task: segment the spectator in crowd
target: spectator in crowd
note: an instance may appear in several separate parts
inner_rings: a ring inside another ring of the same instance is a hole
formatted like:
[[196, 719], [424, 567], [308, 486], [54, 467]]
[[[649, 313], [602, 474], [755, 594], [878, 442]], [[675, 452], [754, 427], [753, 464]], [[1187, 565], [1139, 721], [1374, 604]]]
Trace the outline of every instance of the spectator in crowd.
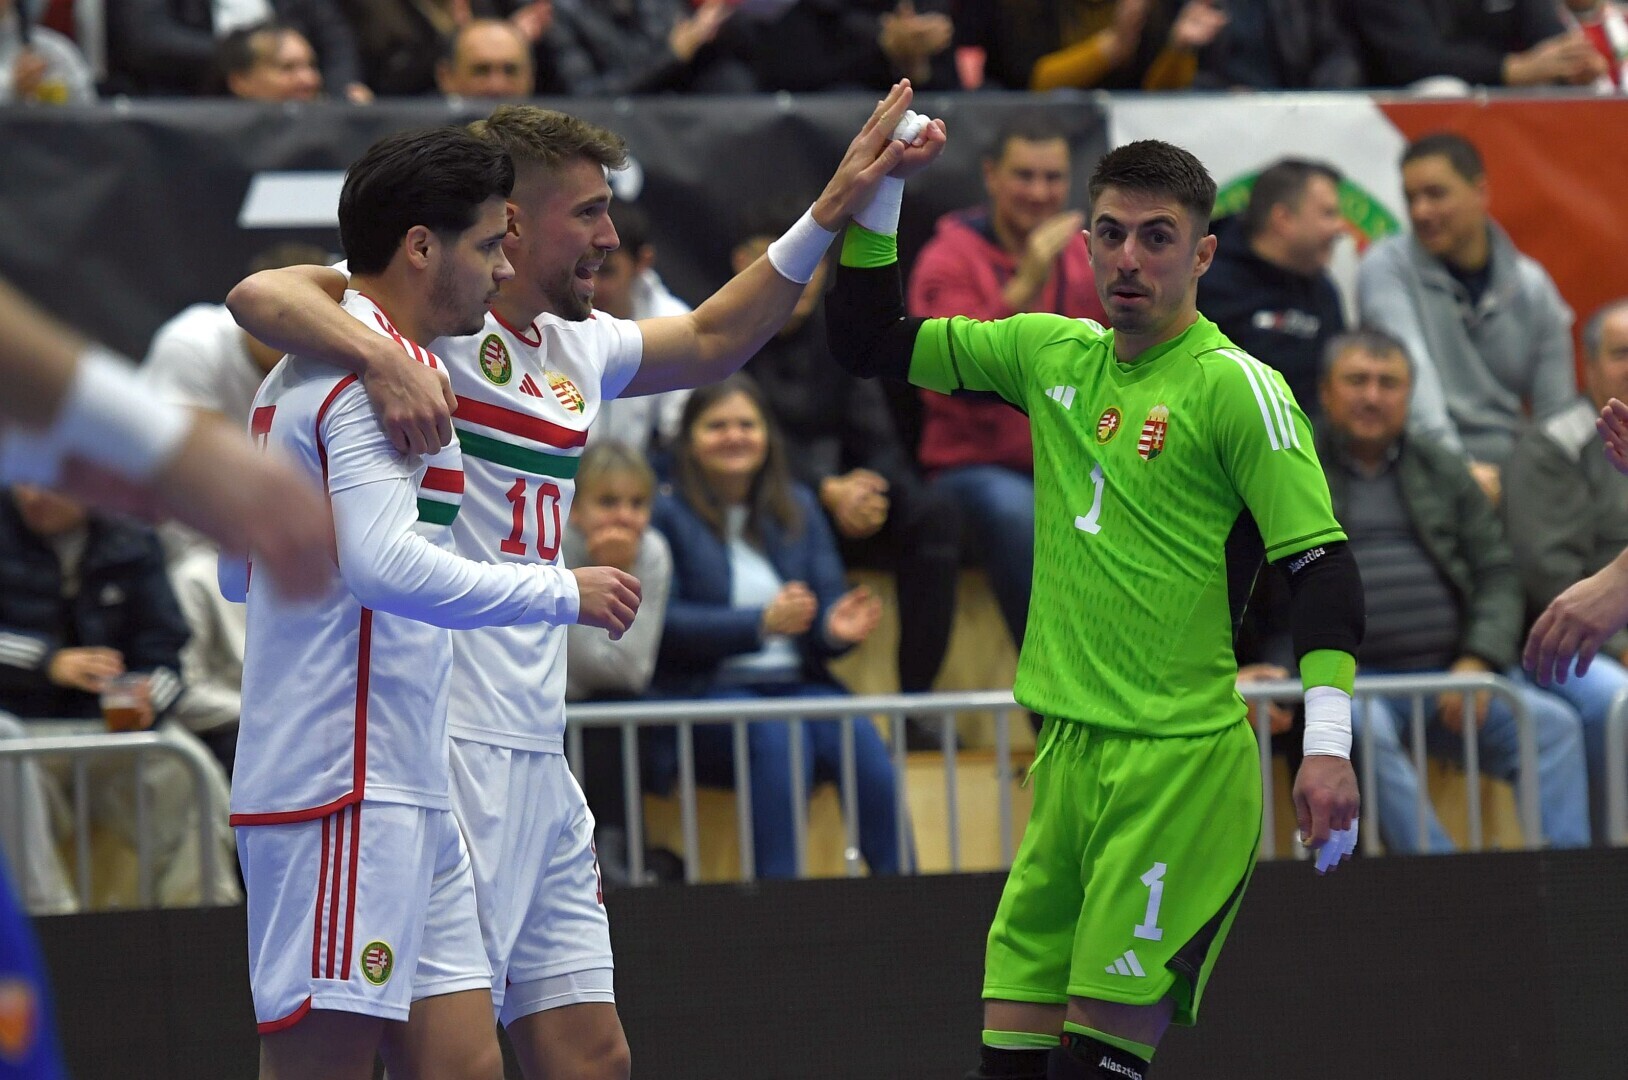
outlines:
[[88, 63], [72, 40], [53, 30], [32, 24], [25, 27], [17, 6], [18, 0], [0, 0], [0, 105], [19, 103], [59, 104], [86, 104], [96, 101], [94, 76]]
[[[1587, 395], [1524, 434], [1517, 443], [1508, 468], [1505, 520], [1525, 591], [1527, 615], [1535, 619], [1563, 590], [1609, 565], [1628, 544], [1628, 478], [1616, 470], [1602, 452], [1595, 420], [1610, 399], [1628, 400], [1628, 301], [1628, 297], [1606, 304], [1586, 323], [1583, 338], [1587, 361]], [[1582, 715], [1590, 775], [1591, 807], [1598, 837], [1604, 838], [1605, 724], [1614, 695], [1628, 684], [1628, 631], [1617, 631], [1584, 673], [1546, 687], [1569, 702]]]
[[222, 3], [211, 0], [121, 0], [108, 4], [110, 87], [120, 92], [174, 95], [193, 95], [204, 89], [215, 74], [218, 43], [230, 33], [275, 20], [298, 31], [313, 48], [320, 61], [323, 82], [356, 104], [371, 101], [373, 95], [364, 80], [353, 28], [334, 0], [243, 0], [237, 3]]
[[[619, 202], [612, 208], [620, 246], [607, 254], [595, 276], [594, 307], [618, 318], [639, 320], [688, 314], [692, 308], [668, 289], [654, 267], [657, 255], [648, 214], [637, 202]], [[659, 394], [619, 398], [605, 402], [588, 435], [589, 445], [610, 437], [638, 448], [658, 464], [665, 461], [666, 448], [676, 434], [689, 389], [678, 389]]]
[[221, 86], [227, 94], [238, 99], [270, 102], [315, 101], [322, 95], [323, 85], [314, 50], [301, 33], [285, 24], [269, 22], [228, 33], [218, 44], [217, 65]]
[[[575, 497], [563, 540], [562, 559], [566, 567], [613, 566], [632, 574], [641, 584], [640, 612], [632, 627], [617, 640], [591, 627], [573, 626], [568, 629], [567, 701], [639, 700], [647, 695], [656, 665], [673, 571], [672, 557], [664, 537], [649, 525], [657, 478], [640, 451], [616, 440], [602, 440], [585, 450], [577, 472]], [[595, 820], [595, 842], [600, 864], [608, 884], [628, 884], [628, 841], [620, 730], [612, 727], [583, 728], [583, 787]], [[660, 861], [672, 867], [677, 858], [666, 852]], [[645, 866], [650, 868], [657, 853], [646, 851]]]
[[[1536, 733], [1540, 814], [1544, 838], [1555, 847], [1585, 846], [1590, 839], [1582, 720], [1567, 702], [1530, 684], [1517, 665], [1522, 619], [1521, 587], [1498, 515], [1471, 476], [1463, 455], [1420, 433], [1405, 434], [1413, 377], [1409, 357], [1397, 338], [1365, 329], [1331, 341], [1321, 389], [1324, 417], [1316, 424], [1318, 454], [1327, 475], [1336, 515], [1344, 526], [1364, 583], [1367, 628], [1358, 658], [1360, 672], [1502, 673], [1516, 683]], [[1369, 806], [1377, 805], [1381, 836], [1391, 852], [1448, 851], [1453, 845], [1429, 807], [1422, 823], [1417, 816], [1419, 777], [1408, 752], [1411, 700], [1366, 698], [1353, 707], [1354, 749], [1363, 754], [1372, 742], [1377, 790], [1366, 793]], [[1518, 729], [1507, 701], [1479, 693], [1471, 706], [1483, 771], [1508, 780], [1516, 777], [1520, 759]], [[1460, 693], [1439, 696], [1427, 736], [1432, 752], [1459, 757], [1466, 703]]]
[[[838, 550], [812, 492], [790, 480], [786, 453], [754, 380], [741, 373], [695, 390], [685, 408], [677, 452], [675, 490], [658, 498], [654, 520], [672, 550], [674, 573], [654, 682], [665, 696], [714, 698], [794, 698], [842, 694], [825, 663], [867, 637], [878, 621], [881, 605], [864, 588], [847, 589]], [[804, 809], [792, 805], [790, 738], [802, 740], [803, 791], [838, 777], [842, 742], [840, 721], [824, 720], [798, 723], [754, 722], [749, 728], [754, 863], [759, 877], [791, 877], [797, 873], [793, 817]], [[854, 718], [859, 847], [872, 873], [899, 873], [909, 857], [898, 845], [897, 779], [887, 751], [870, 719]], [[733, 737], [730, 725], [703, 725], [694, 730], [696, 774], [702, 782], [733, 786]], [[660, 759], [671, 761], [675, 750], [670, 729], [650, 733]]]
[[[73, 500], [32, 487], [18, 486], [0, 498], [0, 579], [0, 710], [25, 719], [102, 722], [101, 694], [118, 675], [141, 674], [135, 728], [165, 724], [182, 691], [179, 653], [188, 633], [166, 576], [160, 544], [152, 530], [88, 511]], [[160, 904], [193, 904], [200, 896], [197, 811], [187, 770], [172, 758], [153, 754], [142, 773], [155, 866], [155, 892]], [[127, 761], [114, 760], [90, 765], [91, 807], [95, 819], [134, 845], [136, 824], [134, 775]], [[207, 779], [215, 791], [219, 818], [213, 824], [217, 895], [240, 899], [234, 868], [234, 843], [224, 810], [227, 789], [225, 773], [217, 770]], [[72, 774], [52, 767], [45, 772], [65, 794]], [[192, 739], [184, 730], [167, 724], [171, 739]]]
[[1200, 51], [1194, 88], [1273, 90], [1336, 89], [1359, 87], [1365, 82], [1354, 39], [1341, 20], [1335, 0], [1229, 0], [1224, 7], [1229, 19], [1209, 45]]
[[1588, 85], [1604, 73], [1605, 63], [1581, 32], [1566, 30], [1555, 8], [1555, 0], [1504, 0], [1496, 5], [1483, 0], [1347, 0], [1345, 14], [1360, 43], [1364, 65], [1373, 86], [1399, 87], [1442, 76], [1469, 86]]
[[439, 91], [450, 99], [493, 100], [527, 98], [534, 93], [535, 79], [529, 43], [514, 23], [500, 19], [476, 18], [460, 26], [448, 41], [446, 54], [436, 67], [436, 79]]
[[995, 88], [1044, 90], [1083, 88], [1167, 90], [1188, 87], [1197, 75], [1200, 51], [1211, 45], [1228, 22], [1228, 7], [1213, 0], [1041, 0], [1028, 6], [996, 3], [976, 5], [960, 16], [966, 24], [959, 43], [986, 49], [985, 84]]
[[539, 40], [539, 48], [545, 55], [540, 65], [550, 70], [559, 91], [576, 96], [606, 96], [673, 91], [704, 93], [745, 93], [757, 89], [750, 65], [751, 45], [729, 0], [707, 0], [691, 9], [686, 0], [554, 0], [551, 27]]
[[1579, 30], [1600, 55], [1605, 65], [1605, 71], [1595, 79], [1594, 88], [1602, 93], [1621, 93], [1628, 89], [1628, 14], [1620, 0], [1562, 0], [1558, 9], [1563, 24], [1569, 29]]
[[757, 83], [763, 89], [799, 92], [829, 90], [870, 90], [902, 77], [908, 77], [917, 90], [958, 88], [953, 59], [954, 26], [943, 0], [801, 0], [756, 30], [754, 54]]
[[[1042, 114], [1018, 114], [1003, 126], [982, 159], [988, 204], [944, 215], [918, 256], [909, 280], [909, 312], [920, 317], [966, 316], [990, 321], [1024, 311], [1043, 311], [1104, 321], [1083, 233], [1084, 214], [1066, 207], [1070, 189], [1070, 148], [1061, 130]], [[923, 423], [918, 458], [936, 486], [958, 501], [967, 535], [965, 549], [976, 554], [987, 572], [1012, 640], [1022, 645], [1031, 583], [1034, 522], [1033, 454], [1027, 417], [1000, 400], [982, 395], [943, 395], [923, 392]]]
[[[80, 910], [80, 899], [57, 852], [53, 810], [47, 790], [48, 780], [35, 760], [23, 759], [0, 768], [0, 805], [8, 809], [0, 818], [0, 846], [23, 909], [35, 915], [71, 914]], [[36, 640], [0, 628], [0, 656], [37, 648]], [[25, 737], [30, 733], [16, 717], [0, 711], [0, 740]]]
[[1234, 344], [1282, 373], [1297, 401], [1308, 414], [1315, 418], [1319, 365], [1324, 345], [1346, 328], [1340, 296], [1328, 270], [1336, 242], [1345, 230], [1339, 203], [1339, 173], [1323, 163], [1285, 158], [1264, 169], [1257, 178], [1244, 213], [1217, 225], [1218, 248], [1210, 269], [1199, 281], [1199, 306]]
[[[241, 683], [245, 628], [245, 606], [225, 600], [217, 583], [217, 547], [195, 531], [172, 523], [162, 527], [171, 584], [191, 634], [181, 653], [181, 673], [186, 690], [173, 709], [173, 719], [202, 738], [230, 773], [241, 706]], [[190, 306], [158, 328], [140, 372], [157, 393], [176, 404], [222, 417], [236, 431], [247, 431], [252, 400], [264, 376], [282, 355], [241, 331], [224, 305], [200, 304]], [[330, 261], [321, 247], [291, 243], [273, 246], [250, 263], [249, 274], [278, 267]]]
[[[908, 693], [929, 692], [945, 657], [953, 622], [960, 561], [961, 514], [952, 493], [923, 484], [897, 432], [880, 385], [848, 374], [831, 363], [822, 304], [826, 276], [823, 266], [804, 287], [803, 297], [781, 330], [744, 367], [758, 382], [787, 450], [787, 461], [793, 480], [815, 492], [847, 565], [884, 568], [895, 575], [899, 629], [897, 664], [899, 690]], [[749, 224], [732, 254], [734, 272], [741, 273], [768, 249], [797, 211], [791, 210]]]
[[1500, 474], [1528, 413], [1538, 423], [1572, 403], [1576, 395], [1570, 311], [1543, 266], [1518, 251], [1507, 234], [1490, 218], [1488, 185], [1479, 151], [1463, 136], [1442, 132], [1417, 139], [1402, 154], [1401, 169], [1412, 234], [1384, 238], [1369, 249], [1358, 270], [1360, 321], [1400, 338], [1416, 366], [1411, 426], [1469, 455], [1477, 481], [1495, 505], [1499, 502]]
[[336, 0], [355, 30], [365, 83], [379, 96], [414, 96], [436, 93], [435, 65], [445, 53], [444, 42], [473, 15], [487, 13], [478, 0]]

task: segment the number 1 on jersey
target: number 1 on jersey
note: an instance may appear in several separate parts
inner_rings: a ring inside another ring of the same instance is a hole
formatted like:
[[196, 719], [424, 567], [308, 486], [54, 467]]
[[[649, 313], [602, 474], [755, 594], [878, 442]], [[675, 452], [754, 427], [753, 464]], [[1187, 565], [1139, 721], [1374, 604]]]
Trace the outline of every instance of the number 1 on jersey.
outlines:
[[[553, 561], [559, 550], [561, 530], [560, 504], [561, 494], [559, 487], [551, 481], [543, 481], [538, 484], [536, 495], [536, 534], [537, 554], [542, 561]], [[528, 481], [524, 478], [518, 478], [505, 495], [513, 507], [513, 527], [510, 535], [500, 542], [500, 550], [506, 554], [525, 556], [528, 546], [523, 538], [527, 526], [526, 507], [528, 499]]]
[[1090, 534], [1100, 533], [1101, 526], [1098, 521], [1101, 512], [1105, 481], [1102, 465], [1099, 461], [1094, 466], [1090, 474], [1090, 478], [1094, 486], [1094, 495], [1092, 505], [1086, 515], [1076, 517], [1074, 524], [1077, 529]]

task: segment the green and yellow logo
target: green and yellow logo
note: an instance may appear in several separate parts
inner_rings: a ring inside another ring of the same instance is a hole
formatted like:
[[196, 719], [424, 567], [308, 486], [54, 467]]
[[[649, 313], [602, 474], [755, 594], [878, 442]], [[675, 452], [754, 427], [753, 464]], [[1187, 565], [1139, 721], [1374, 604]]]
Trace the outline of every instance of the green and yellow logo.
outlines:
[[391, 976], [393, 969], [393, 951], [386, 942], [375, 940], [363, 946], [361, 957], [361, 967], [365, 978], [374, 985], [383, 985]]
[[512, 377], [513, 365], [506, 345], [496, 333], [487, 335], [482, 341], [479, 351], [479, 361], [482, 372], [489, 381], [497, 385], [506, 385]]
[[[1347, 178], [1342, 178], [1338, 187], [1340, 213], [1360, 252], [1374, 241], [1401, 231], [1400, 222], [1376, 197]], [[1241, 213], [1245, 210], [1259, 173], [1251, 172], [1234, 178], [1223, 185], [1218, 192], [1213, 216], [1218, 219]]]
[[1096, 428], [1095, 436], [1098, 444], [1107, 444], [1116, 436], [1122, 425], [1122, 414], [1118, 408], [1110, 406], [1103, 413], [1099, 419]]

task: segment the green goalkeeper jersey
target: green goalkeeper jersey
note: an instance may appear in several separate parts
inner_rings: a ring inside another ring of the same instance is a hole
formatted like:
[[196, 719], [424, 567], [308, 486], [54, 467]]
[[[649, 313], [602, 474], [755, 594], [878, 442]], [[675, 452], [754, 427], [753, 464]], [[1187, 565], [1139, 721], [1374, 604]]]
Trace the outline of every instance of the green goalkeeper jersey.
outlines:
[[1308, 423], [1280, 375], [1234, 345], [1203, 316], [1178, 337], [1123, 365], [1114, 358], [1114, 333], [1096, 323], [1048, 314], [1024, 314], [1002, 320], [927, 319], [917, 336], [909, 370], [912, 383], [938, 392], [993, 391], [1030, 415], [1034, 448], [1035, 558], [1029, 617], [1014, 691], [1020, 703], [1039, 713], [1139, 735], [1182, 736], [1214, 732], [1240, 720], [1247, 711], [1235, 688], [1234, 615], [1259, 565], [1260, 543], [1230, 543], [1257, 529], [1269, 561], [1346, 538], [1335, 517]]

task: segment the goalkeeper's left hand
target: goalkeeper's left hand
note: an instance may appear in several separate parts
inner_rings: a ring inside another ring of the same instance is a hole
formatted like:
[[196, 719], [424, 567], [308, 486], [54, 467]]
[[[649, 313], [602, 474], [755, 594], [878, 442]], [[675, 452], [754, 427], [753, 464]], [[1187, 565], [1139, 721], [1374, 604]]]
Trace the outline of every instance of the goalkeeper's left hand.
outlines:
[[1360, 799], [1354, 772], [1349, 759], [1330, 755], [1313, 754], [1305, 757], [1295, 781], [1293, 796], [1302, 844], [1318, 853], [1317, 868], [1320, 873], [1333, 869], [1354, 850]]

